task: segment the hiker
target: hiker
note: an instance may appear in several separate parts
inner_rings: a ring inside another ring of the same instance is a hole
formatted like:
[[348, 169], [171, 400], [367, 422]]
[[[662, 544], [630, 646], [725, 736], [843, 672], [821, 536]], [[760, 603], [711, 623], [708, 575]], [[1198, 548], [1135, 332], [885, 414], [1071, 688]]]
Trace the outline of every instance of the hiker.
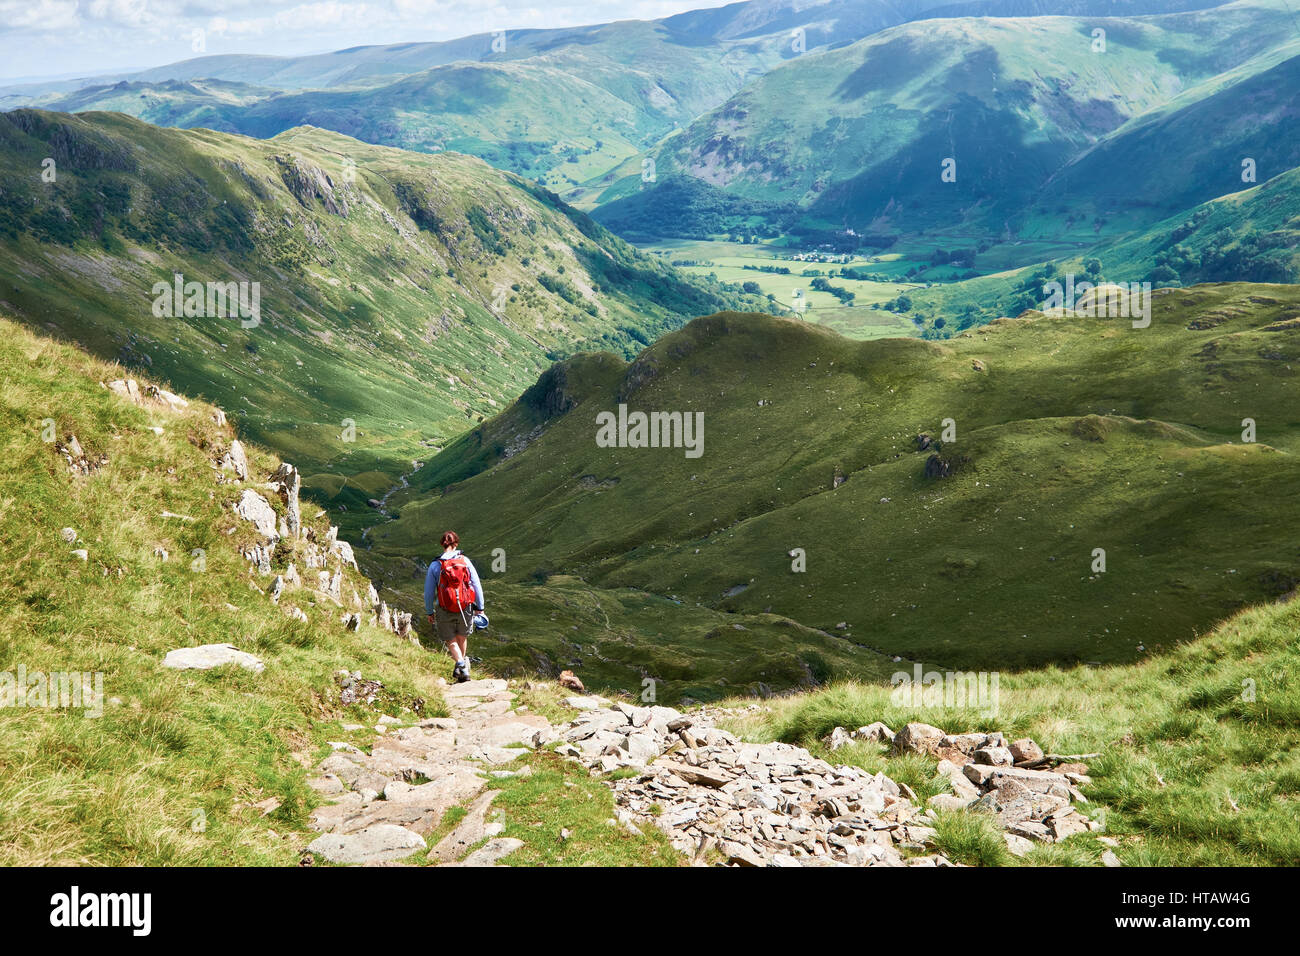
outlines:
[[441, 536], [442, 555], [430, 563], [425, 584], [424, 600], [429, 622], [455, 661], [453, 676], [458, 682], [469, 681], [470, 662], [467, 652], [467, 636], [478, 626], [486, 626], [486, 617], [480, 613], [484, 607], [483, 591], [478, 574], [471, 561], [458, 549], [459, 537], [454, 531], [447, 531]]

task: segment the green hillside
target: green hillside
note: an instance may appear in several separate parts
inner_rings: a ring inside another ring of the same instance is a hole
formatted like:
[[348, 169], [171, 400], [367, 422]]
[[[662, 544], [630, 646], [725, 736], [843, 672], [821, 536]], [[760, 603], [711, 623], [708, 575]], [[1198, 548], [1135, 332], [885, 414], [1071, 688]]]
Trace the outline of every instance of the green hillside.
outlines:
[[[664, 187], [687, 175], [721, 192], [701, 200], [725, 211], [726, 202], [774, 205], [770, 226], [786, 232], [795, 217], [806, 237], [836, 231], [890, 234], [950, 230], [991, 238], [1030, 235], [1095, 241], [1110, 217], [1121, 213], [1128, 228], [1239, 187], [1240, 156], [1259, 154], [1263, 178], [1300, 164], [1295, 148], [1292, 69], [1270, 53], [1294, 40], [1293, 15], [1281, 0], [1244, 0], [1208, 11], [1121, 19], [1053, 17], [937, 20], [901, 25], [843, 47], [803, 56], [764, 76], [649, 152]], [[694, 236], [693, 209], [639, 181], [637, 160], [605, 178], [597, 218], [621, 233], [659, 218], [661, 235]], [[1108, 136], [1114, 139], [1072, 177], [1055, 184], [1050, 178]], [[1143, 117], [1176, 104], [1188, 107], [1146, 125]], [[952, 182], [940, 179], [946, 159], [954, 160]], [[1212, 158], [1226, 150], [1235, 158], [1215, 168]], [[1118, 170], [1127, 162], [1141, 170], [1137, 179]], [[1095, 48], [1094, 30], [1104, 30], [1105, 51]], [[1113, 194], [1132, 185], [1122, 206]], [[1212, 121], [1236, 110], [1233, 124]]]
[[[908, 290], [909, 307], [904, 313], [927, 338], [949, 338], [990, 319], [1018, 314], [1042, 305], [1044, 283], [1071, 273], [1082, 279], [1100, 277], [1111, 282], [1150, 282], [1153, 288], [1211, 282], [1249, 281], [1295, 283], [1300, 277], [1300, 171], [1294, 168], [1259, 185], [1203, 203], [1138, 232], [1092, 245], [1075, 254], [1027, 267]], [[990, 256], [974, 255], [976, 268], [987, 268]]]
[[[238, 551], [258, 539], [230, 508], [246, 489], [266, 493], [265, 480], [280, 461], [259, 448], [248, 446], [248, 482], [212, 466], [235, 437], [231, 427], [215, 422], [212, 407], [194, 401], [180, 411], [146, 398], [143, 378], [139, 406], [100, 384], [130, 373], [0, 318], [0, 436], [0, 669], [8, 677], [0, 692], [0, 863], [7, 865], [296, 865], [310, 810], [320, 801], [307, 784], [309, 768], [331, 751], [325, 741], [345, 739], [339, 721], [373, 724], [380, 715], [444, 714], [435, 676], [446, 670], [410, 642], [365, 621], [353, 632], [341, 623], [368, 582], [331, 554], [326, 568], [341, 575], [342, 606], [314, 589], [289, 586], [273, 604], [270, 575], [255, 575]], [[24, 686], [26, 707], [9, 700], [19, 666], [31, 681], [57, 673], [98, 674], [98, 697], [82, 696], [83, 713]], [[259, 674], [231, 665], [207, 671], [166, 669], [160, 663], [170, 650], [228, 642], [266, 665]], [[385, 686], [375, 705], [342, 706], [335, 672], [345, 667]], [[281, 576], [294, 561], [305, 578], [309, 542], [282, 540], [270, 568]], [[323, 543], [329, 520], [319, 508], [303, 508], [303, 530]], [[68, 464], [73, 435], [83, 456]], [[267, 495], [282, 519], [286, 509], [274, 493]]]
[[[125, 371], [0, 319], [5, 447], [0, 516], [0, 657], [7, 672], [98, 674], [100, 689], [81, 712], [27, 697], [28, 707], [0, 706], [0, 859], [11, 865], [298, 865], [311, 811], [323, 801], [308, 784], [310, 769], [346, 739], [369, 746], [366, 732], [382, 713], [409, 720], [446, 713], [435, 676], [446, 664], [367, 621], [354, 633], [339, 620], [366, 581], [342, 564], [344, 607], [307, 588], [289, 588], [276, 606], [236, 550], [252, 540], [228, 505], [279, 462], [252, 446], [248, 483], [210, 465], [235, 436], [203, 402], [174, 409], [142, 388], [139, 404], [102, 385]], [[1095, 865], [1110, 846], [1125, 865], [1285, 865], [1296, 857], [1296, 626], [1295, 601], [1253, 607], [1180, 647], [1162, 649], [1138, 664], [1041, 669], [1001, 675], [996, 714], [901, 705], [884, 682], [891, 662], [854, 662], [863, 678], [777, 699], [727, 722], [748, 741], [788, 740], [834, 761], [882, 771], [923, 795], [947, 789], [932, 758], [895, 755], [872, 743], [856, 742], [831, 754], [821, 739], [833, 728], [924, 720], [957, 732], [979, 728], [1032, 736], [1053, 753], [1088, 753], [1087, 813], [1105, 823], [1104, 835], [1082, 834], [1014, 859], [977, 813], [941, 815], [934, 840], [954, 860], [979, 865]], [[477, 640], [494, 673], [531, 675], [580, 653], [582, 675], [637, 695], [636, 669], [662, 666], [668, 644], [711, 626], [678, 651], [682, 668], [716, 667], [735, 678], [807, 658], [813, 632], [772, 615], [729, 614], [641, 594], [598, 589], [560, 575], [543, 586], [493, 583], [493, 637]], [[514, 827], [544, 812], [553, 830], [529, 841], [526, 861], [554, 856], [554, 827], [573, 827], [569, 850], [614, 863], [646, 862], [641, 842], [598, 848], [613, 804], [603, 783], [542, 753], [524, 757], [537, 773], [501, 783]], [[264, 670], [173, 671], [159, 665], [168, 650], [226, 641], [262, 660]], [[384, 687], [374, 704], [340, 704], [337, 670], [355, 670]], [[534, 685], [525, 698], [532, 709], [568, 719], [550, 687]], [[305, 555], [305, 543], [284, 541], [272, 560], [277, 574]], [[769, 685], [732, 680], [709, 684], [714, 691], [755, 694]], [[641, 663], [621, 666], [601, 654], [612, 648], [639, 651]], [[328, 518], [309, 508], [303, 525], [321, 541]], [[495, 634], [499, 621], [516, 617], [512, 641]], [[465, 815], [454, 807], [429, 842]], [[44, 442], [44, 419], [55, 421], [55, 441]], [[82, 454], [68, 466], [74, 434]]]
[[[211, 132], [159, 129], [118, 114], [67, 115], [18, 110], [0, 117], [0, 289], [4, 308], [33, 327], [53, 330], [104, 356], [150, 371], [179, 389], [220, 402], [247, 435], [295, 460], [318, 499], [347, 507], [343, 525], [355, 527], [368, 498], [381, 498], [419, 458], [514, 399], [554, 357], [585, 348], [612, 348], [626, 355], [689, 318], [746, 298], [680, 275], [653, 257], [643, 256], [543, 189], [467, 156], [421, 155], [366, 145], [326, 131], [299, 128], [264, 142]], [[169, 317], [155, 312], [157, 282], [169, 289], [177, 272], [191, 282], [258, 282], [261, 314], [255, 319]]]
[[1127, 220], [1148, 221], [1273, 178], [1300, 164], [1300, 40], [1293, 41], [1176, 98], [1162, 108], [1148, 112], [1112, 132], [1052, 177], [1043, 190], [1044, 211], [1057, 203], [1068, 203], [1076, 219], [1122, 224]]
[[[1300, 553], [1286, 535], [1298, 479], [1290, 458], [1300, 449], [1300, 422], [1293, 416], [1298, 299], [1292, 287], [1230, 284], [1158, 293], [1149, 329], [1132, 329], [1128, 320], [1042, 317], [1004, 320], [941, 344], [900, 338], [857, 343], [799, 321], [730, 313], [698, 320], [655, 343], [628, 366], [612, 356], [577, 357], [551, 373], [510, 413], [467, 434], [431, 462], [423, 484], [395, 498], [401, 518], [373, 530], [374, 561], [388, 560], [396, 578], [403, 559], [425, 560], [434, 531], [456, 526], [481, 562], [496, 547], [509, 557], [507, 580], [524, 584], [535, 569], [579, 576], [594, 588], [634, 588], [725, 611], [778, 614], [889, 654], [965, 668], [1021, 668], [1076, 661], [1127, 662], [1194, 636], [1238, 607], [1277, 596], [1300, 581]], [[690, 459], [682, 448], [601, 448], [596, 445], [596, 412], [614, 410], [620, 401], [634, 410], [699, 411], [705, 415], [704, 453]], [[1245, 418], [1257, 421], [1257, 443], [1242, 443]], [[789, 551], [804, 548], [807, 571], [796, 573]], [[1263, 500], [1274, 518], [1262, 528], [1255, 517]], [[954, 419], [956, 441], [943, 441], [944, 419]], [[1095, 549], [1105, 550], [1106, 573], [1094, 572]], [[920, 432], [938, 443], [919, 451]]]

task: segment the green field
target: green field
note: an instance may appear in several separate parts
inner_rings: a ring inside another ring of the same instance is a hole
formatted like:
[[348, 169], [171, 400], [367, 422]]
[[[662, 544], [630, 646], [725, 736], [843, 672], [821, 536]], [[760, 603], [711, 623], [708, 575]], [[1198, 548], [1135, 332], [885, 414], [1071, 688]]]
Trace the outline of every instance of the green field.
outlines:
[[[832, 284], [855, 294], [854, 304], [848, 307], [832, 293], [810, 289], [811, 277], [800, 274], [809, 269], [823, 274], [846, 267], [901, 273], [912, 263], [903, 264], [898, 253], [875, 257], [853, 257], [844, 262], [795, 261], [789, 257], [798, 251], [772, 244], [747, 244], [724, 241], [663, 240], [641, 246], [642, 250], [654, 253], [669, 262], [678, 262], [681, 271], [702, 276], [714, 276], [720, 282], [732, 284], [757, 283], [763, 295], [773, 297], [774, 310], [797, 311], [799, 301], [793, 292], [802, 291], [802, 319], [858, 340], [915, 334], [915, 325], [905, 317], [888, 311], [872, 309], [872, 304], [885, 302], [919, 287], [917, 283], [868, 281], [832, 277]], [[790, 275], [764, 272], [752, 267], [770, 266], [790, 268]]]

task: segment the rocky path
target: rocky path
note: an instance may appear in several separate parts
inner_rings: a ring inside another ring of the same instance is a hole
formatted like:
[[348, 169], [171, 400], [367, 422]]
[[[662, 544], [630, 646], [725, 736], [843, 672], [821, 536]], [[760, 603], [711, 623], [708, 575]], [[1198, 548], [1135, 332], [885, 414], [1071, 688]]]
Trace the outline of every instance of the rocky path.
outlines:
[[[371, 755], [342, 742], [320, 766], [312, 787], [333, 800], [313, 814], [313, 826], [324, 833], [307, 847], [308, 852], [338, 863], [428, 862], [443, 865], [492, 865], [523, 844], [499, 835], [505, 825], [492, 814], [492, 778], [513, 775], [502, 768], [527, 751], [555, 742], [556, 752], [600, 775], [633, 767], [641, 773], [608, 779], [617, 807], [614, 822], [633, 830], [657, 826], [689, 862], [752, 866], [953, 866], [935, 847], [937, 812], [966, 810], [987, 813], [997, 822], [1012, 853], [1023, 854], [1036, 842], [1054, 842], [1100, 827], [1076, 808], [1087, 801], [1078, 788], [1089, 782], [1084, 765], [1045, 754], [1029, 739], [1009, 743], [998, 733], [949, 734], [927, 724], [911, 723], [896, 734], [880, 722], [849, 733], [840, 727], [825, 741], [831, 752], [853, 739], [877, 741], [898, 753], [926, 753], [938, 759], [938, 773], [952, 789], [923, 802], [904, 784], [853, 765], [835, 765], [789, 743], [747, 743], [711, 723], [715, 715], [706, 709], [690, 714], [659, 706], [642, 707], [592, 696], [568, 697], [575, 718], [556, 727], [539, 715], [511, 710], [515, 696], [502, 679], [451, 685], [444, 692], [451, 718], [430, 718], [409, 726], [381, 717]], [[449, 808], [469, 804], [467, 816], [431, 849], [426, 839]]]
[[[518, 758], [522, 748], [533, 749], [552, 739], [555, 733], [545, 717], [511, 710], [514, 696], [504, 680], [488, 679], [450, 685], [443, 692], [451, 717], [431, 718], [409, 725], [384, 716], [375, 727], [377, 736], [370, 755], [346, 743], [333, 744], [335, 752], [319, 765], [311, 786], [331, 802], [313, 812], [312, 826], [323, 833], [306, 848], [309, 853], [337, 863], [376, 864], [410, 857], [429, 847], [426, 838], [436, 828], [447, 810], [473, 800], [468, 816], [428, 853], [430, 862], [488, 865], [518, 848], [520, 841], [496, 838], [502, 825], [486, 821], [494, 791], [486, 789], [494, 778], [511, 773], [497, 768]], [[486, 836], [490, 841], [462, 862], [463, 853]]]

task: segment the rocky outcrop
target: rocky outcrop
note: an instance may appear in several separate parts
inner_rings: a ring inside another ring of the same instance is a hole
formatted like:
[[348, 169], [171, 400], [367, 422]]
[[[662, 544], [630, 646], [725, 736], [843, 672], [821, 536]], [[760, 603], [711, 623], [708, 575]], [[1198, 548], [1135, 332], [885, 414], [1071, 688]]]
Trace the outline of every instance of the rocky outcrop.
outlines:
[[304, 208], [311, 208], [314, 200], [319, 200], [324, 209], [332, 215], [347, 217], [349, 210], [347, 200], [342, 189], [337, 189], [332, 179], [322, 168], [295, 155], [278, 155], [273, 158], [279, 167], [282, 181]]
[[234, 439], [227, 450], [218, 462], [218, 467], [223, 471], [233, 471], [238, 481], [247, 481], [249, 473], [249, 466], [245, 450], [238, 440]]
[[92, 474], [108, 463], [109, 459], [107, 455], [85, 452], [75, 434], [69, 434], [64, 441], [55, 443], [55, 451], [63, 457], [70, 473], [75, 476], [84, 477]]
[[234, 512], [240, 518], [253, 524], [255, 531], [265, 539], [272, 542], [279, 541], [275, 512], [265, 497], [250, 489], [245, 489], [238, 500], [233, 503]]
[[294, 466], [286, 462], [282, 462], [270, 477], [269, 482], [279, 495], [286, 508], [286, 520], [289, 536], [297, 539], [300, 535], [302, 526], [299, 496], [301, 485], [301, 476]]

